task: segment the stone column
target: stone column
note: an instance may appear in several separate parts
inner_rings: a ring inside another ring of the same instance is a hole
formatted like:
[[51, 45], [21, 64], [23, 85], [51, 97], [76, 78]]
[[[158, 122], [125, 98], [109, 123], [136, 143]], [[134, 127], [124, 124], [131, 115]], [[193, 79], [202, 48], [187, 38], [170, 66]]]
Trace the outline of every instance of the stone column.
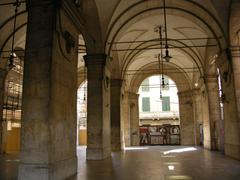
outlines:
[[121, 149], [121, 111], [120, 107], [121, 107], [120, 101], [121, 97], [121, 92], [122, 80], [120, 79], [112, 79], [111, 82], [111, 150], [114, 151], [120, 151]]
[[[27, 32], [26, 49], [24, 67], [23, 94], [23, 106], [21, 136], [21, 145], [19, 175], [17, 179], [24, 180], [44, 180], [65, 179], [76, 174], [77, 170], [76, 141], [76, 130], [77, 126], [76, 119], [76, 109], [77, 93], [76, 89], [77, 79], [77, 63], [78, 57], [77, 50], [78, 34], [71, 22], [60, 10], [55, 0], [33, 0], [28, 2], [28, 21]], [[62, 14], [61, 18], [62, 26], [60, 31], [58, 21], [58, 12]]]
[[203, 131], [204, 137], [203, 142], [204, 148], [211, 149], [211, 143], [210, 126], [209, 112], [208, 95], [206, 91], [205, 86], [202, 90], [203, 95], [202, 102], [202, 110], [203, 114], [202, 112], [203, 120]]
[[129, 93], [129, 97], [130, 113], [130, 128], [131, 142], [131, 146], [139, 146], [140, 142], [139, 127], [139, 112], [138, 99], [139, 95], [135, 93]]
[[4, 122], [3, 115], [3, 105], [4, 101], [5, 85], [5, 80], [7, 73], [7, 71], [3, 69], [0, 69], [0, 121], [1, 119], [0, 128], [0, 154], [5, 152], [6, 142], [5, 144], [6, 140], [6, 138], [7, 124], [5, 120]]
[[130, 115], [129, 100], [129, 96], [128, 92], [125, 92], [122, 97], [121, 102], [121, 121], [122, 137], [122, 146], [123, 146], [122, 148], [131, 146], [130, 128]]
[[[224, 131], [221, 132], [224, 136], [224, 151], [226, 155], [232, 157], [236, 159], [240, 159], [240, 140], [239, 121], [237, 103], [238, 98], [236, 98], [237, 94], [234, 93], [239, 90], [235, 88], [237, 87], [234, 83], [234, 77], [229, 75], [228, 76], [224, 81], [223, 79], [223, 92], [224, 94], [222, 99], [224, 104]], [[227, 72], [228, 68], [228, 65], [225, 65], [225, 68], [222, 73]], [[227, 59], [225, 59], [226, 63]]]
[[[224, 74], [225, 78], [223, 85], [224, 89], [225, 96], [224, 111], [224, 120], [225, 142], [225, 154], [229, 156], [233, 157], [240, 160], [240, 133], [239, 129], [240, 119], [240, 48], [239, 50], [240, 44], [240, 0], [231, 0], [231, 11], [229, 21], [229, 36], [231, 45], [230, 49], [228, 49], [227, 53], [227, 57], [224, 59], [228, 66], [232, 67], [232, 71], [230, 68], [226, 68], [222, 73]], [[231, 48], [232, 52], [229, 52]]]
[[179, 101], [180, 122], [181, 138], [181, 145], [194, 145], [195, 143], [195, 139], [194, 134], [195, 136], [194, 129], [194, 120], [193, 111], [192, 92], [190, 91], [183, 91], [185, 92], [180, 92], [178, 93]]
[[[221, 119], [220, 108], [220, 102], [219, 93], [218, 80], [216, 75], [212, 75], [214, 76], [207, 76], [206, 79], [206, 83], [208, 98], [209, 117], [210, 141], [208, 144], [210, 144], [210, 149], [212, 150], [216, 150], [220, 148], [220, 123]], [[206, 137], [205, 139], [205, 140], [207, 141]]]
[[87, 66], [88, 89], [87, 108], [87, 151], [87, 160], [100, 160], [111, 156], [111, 136], [110, 127], [111, 129], [110, 120], [110, 84], [109, 73], [105, 67], [106, 55], [102, 54], [89, 54], [84, 57], [86, 66]]
[[[232, 63], [232, 65], [234, 76], [235, 92], [236, 96], [237, 110], [239, 120], [240, 118], [240, 87], [239, 89], [240, 85], [240, 15], [239, 11], [240, 7], [240, 2], [237, 0], [232, 0], [232, 4], [230, 18], [230, 25], [229, 29], [230, 33], [231, 49], [228, 49], [227, 54], [227, 59], [225, 60], [231, 61], [228, 63]], [[225, 71], [230, 75], [231, 72]], [[231, 76], [227, 77], [229, 78]]]
[[194, 123], [195, 139], [195, 145], [200, 145], [200, 124], [203, 124], [203, 120], [202, 115], [203, 114], [202, 107], [202, 97], [201, 93], [199, 89], [197, 89], [193, 91], [193, 99], [194, 115]]

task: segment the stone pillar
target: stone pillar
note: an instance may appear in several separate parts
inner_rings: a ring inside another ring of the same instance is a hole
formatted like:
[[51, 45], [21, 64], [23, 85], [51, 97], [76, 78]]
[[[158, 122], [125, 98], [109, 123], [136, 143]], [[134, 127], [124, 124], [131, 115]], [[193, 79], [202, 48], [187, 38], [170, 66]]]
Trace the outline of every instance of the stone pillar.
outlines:
[[6, 143], [6, 139], [7, 125], [6, 121], [4, 121], [3, 116], [3, 105], [4, 101], [5, 85], [5, 80], [7, 73], [7, 71], [3, 69], [0, 69], [0, 121], [1, 119], [0, 128], [0, 154], [5, 152]]
[[206, 91], [205, 86], [202, 90], [202, 96], [203, 94], [202, 103], [202, 108], [203, 114], [202, 112], [203, 120], [203, 133], [204, 135], [203, 140], [203, 144], [205, 148], [210, 149], [211, 149], [211, 143], [210, 126], [209, 112], [208, 95]]
[[[76, 89], [77, 79], [77, 63], [78, 57], [77, 50], [78, 34], [71, 22], [60, 10], [55, 0], [34, 0], [28, 2], [28, 18], [27, 35], [24, 68], [23, 91], [23, 106], [21, 136], [21, 145], [19, 174], [18, 179], [23, 180], [29, 179], [34, 180], [65, 179], [76, 174], [77, 170], [76, 141], [76, 130], [77, 126], [76, 119], [76, 107], [77, 93]], [[58, 11], [62, 15], [61, 20], [62, 24], [61, 31], [58, 22]]]
[[[236, 97], [237, 110], [238, 116], [239, 121], [240, 119], [240, 74], [240, 12], [239, 14], [240, 6], [240, 2], [237, 0], [232, 0], [231, 12], [230, 21], [230, 28], [229, 26], [230, 36], [231, 46], [229, 50], [228, 52], [227, 50], [227, 60], [231, 62], [228, 63], [232, 63], [232, 65], [234, 76], [235, 91]], [[230, 75], [231, 72], [228, 72], [228, 75]], [[231, 76], [227, 77], [229, 78]]]
[[197, 89], [193, 91], [193, 99], [194, 115], [194, 128], [195, 134], [194, 132], [195, 136], [195, 145], [200, 145], [200, 124], [203, 124], [203, 120], [202, 113], [203, 115], [202, 106], [202, 97], [201, 93], [199, 89]]
[[[209, 131], [210, 137], [210, 142], [205, 142], [208, 144], [210, 144], [210, 149], [212, 150], [216, 150], [220, 148], [220, 125], [221, 117], [220, 110], [220, 106], [219, 89], [217, 76], [216, 75], [214, 76], [207, 76], [206, 79], [206, 83], [208, 98], [209, 117], [209, 125], [210, 133]], [[205, 140], [207, 141], [206, 137]]]
[[121, 102], [121, 121], [122, 137], [122, 146], [123, 146], [122, 148], [131, 146], [130, 128], [130, 115], [129, 100], [129, 96], [128, 92], [125, 92], [122, 97]]
[[84, 57], [86, 66], [87, 66], [88, 89], [87, 108], [87, 151], [87, 160], [100, 160], [111, 156], [111, 136], [110, 127], [111, 129], [110, 120], [110, 84], [109, 73], [105, 67], [106, 55], [102, 54], [89, 54]]
[[[225, 149], [225, 154], [229, 156], [233, 157], [240, 160], [240, 133], [239, 129], [240, 119], [240, 48], [239, 50], [240, 44], [240, 10], [239, 12], [240, 6], [240, 0], [231, 0], [231, 8], [229, 22], [229, 36], [231, 45], [230, 49], [228, 49], [227, 53], [227, 57], [224, 59], [227, 64], [227, 68], [222, 72], [225, 77], [224, 83], [223, 84], [225, 101], [224, 106], [224, 113]], [[229, 52], [231, 48], [232, 52]], [[232, 67], [232, 70], [228, 67]]]
[[133, 93], [129, 93], [129, 97], [130, 113], [130, 130], [131, 142], [131, 146], [139, 146], [140, 142], [139, 125], [139, 111], [138, 100], [139, 94]]
[[[239, 121], [237, 103], [238, 98], [236, 98], [237, 94], [234, 93], [239, 90], [235, 88], [237, 87], [234, 83], [234, 79], [236, 79], [232, 76], [228, 75], [228, 77], [224, 80], [223, 81], [223, 92], [224, 94], [222, 99], [224, 104], [224, 131], [221, 132], [224, 136], [224, 151], [226, 155], [232, 157], [236, 159], [240, 159], [240, 140]], [[227, 72], [228, 68], [227, 64], [226, 66], [222, 73]], [[227, 59], [225, 59], [226, 63]], [[239, 78], [240, 78], [240, 77], [236, 77]]]
[[122, 80], [120, 79], [112, 79], [111, 82], [111, 147], [112, 151], [120, 151], [121, 149], [121, 108], [120, 110], [121, 104], [120, 105], [121, 96], [121, 92]]
[[183, 91], [185, 92], [180, 92], [178, 93], [179, 101], [180, 122], [181, 138], [181, 145], [193, 145], [195, 144], [195, 140], [194, 135], [195, 135], [194, 130], [194, 120], [193, 111], [192, 92], [190, 91]]

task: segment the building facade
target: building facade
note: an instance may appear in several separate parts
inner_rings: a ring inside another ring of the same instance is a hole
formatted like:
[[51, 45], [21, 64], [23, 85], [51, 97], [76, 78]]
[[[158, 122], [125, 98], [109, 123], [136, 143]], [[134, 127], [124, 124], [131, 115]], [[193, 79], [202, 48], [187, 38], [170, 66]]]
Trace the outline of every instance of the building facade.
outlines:
[[180, 124], [179, 117], [179, 108], [178, 93], [176, 85], [169, 77], [165, 76], [163, 77], [165, 85], [162, 88], [162, 76], [151, 76], [143, 81], [140, 87], [138, 92], [139, 96], [139, 113], [140, 125], [148, 124], [157, 125], [167, 124], [178, 125]]

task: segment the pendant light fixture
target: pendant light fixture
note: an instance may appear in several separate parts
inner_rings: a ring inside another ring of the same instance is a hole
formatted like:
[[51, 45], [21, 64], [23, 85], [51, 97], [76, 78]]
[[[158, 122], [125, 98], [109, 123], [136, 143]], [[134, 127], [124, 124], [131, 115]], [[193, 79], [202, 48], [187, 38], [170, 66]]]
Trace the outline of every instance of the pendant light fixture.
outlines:
[[162, 53], [163, 47], [162, 33], [163, 27], [161, 26], [159, 26], [155, 28], [155, 32], [158, 32], [159, 33], [160, 45], [160, 52], [157, 56], [158, 60], [159, 73], [161, 74], [160, 79], [160, 99], [162, 99], [162, 90], [165, 86], [164, 75], [163, 60], [163, 51]]
[[17, 16], [18, 12], [18, 8], [20, 7], [21, 3], [19, 0], [15, 0], [17, 1], [12, 5], [15, 6], [15, 12], [14, 16], [13, 31], [12, 39], [11, 50], [9, 55], [9, 59], [8, 70], [10, 70], [15, 67], [14, 62], [14, 58], [16, 58], [16, 56], [14, 52], [15, 37], [16, 29]]
[[169, 49], [168, 44], [168, 40], [167, 29], [167, 25], [166, 10], [166, 5], [165, 0], [163, 0], [163, 4], [164, 14], [164, 19], [165, 33], [165, 56], [163, 58], [167, 61], [165, 62], [169, 62], [172, 57], [169, 55], [169, 52], [168, 47]]

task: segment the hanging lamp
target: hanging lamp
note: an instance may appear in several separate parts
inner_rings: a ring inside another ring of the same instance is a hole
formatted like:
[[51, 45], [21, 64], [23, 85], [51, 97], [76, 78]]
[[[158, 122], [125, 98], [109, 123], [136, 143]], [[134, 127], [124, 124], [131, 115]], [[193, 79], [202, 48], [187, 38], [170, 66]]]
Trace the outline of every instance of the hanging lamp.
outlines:
[[157, 56], [158, 60], [158, 63], [159, 73], [162, 74], [160, 80], [160, 99], [162, 99], [162, 88], [166, 87], [165, 86], [164, 76], [163, 73], [164, 75], [163, 59], [163, 51], [162, 53], [163, 47], [162, 33], [163, 27], [161, 26], [159, 26], [155, 28], [155, 32], [158, 32], [159, 33], [160, 45], [160, 52]]
[[16, 2], [12, 5], [15, 6], [14, 22], [13, 25], [13, 33], [12, 40], [11, 49], [10, 53], [9, 58], [8, 70], [10, 70], [15, 67], [14, 62], [14, 58], [16, 58], [14, 51], [15, 37], [16, 29], [16, 25], [17, 19], [18, 9], [21, 4], [22, 3], [18, 0], [16, 0]]
[[168, 62], [169, 62], [172, 57], [169, 55], [169, 52], [168, 47], [169, 49], [168, 44], [168, 40], [167, 29], [167, 25], [166, 10], [166, 5], [165, 0], [163, 0], [163, 4], [164, 14], [164, 19], [165, 33], [165, 56], [163, 57], [167, 63]]

